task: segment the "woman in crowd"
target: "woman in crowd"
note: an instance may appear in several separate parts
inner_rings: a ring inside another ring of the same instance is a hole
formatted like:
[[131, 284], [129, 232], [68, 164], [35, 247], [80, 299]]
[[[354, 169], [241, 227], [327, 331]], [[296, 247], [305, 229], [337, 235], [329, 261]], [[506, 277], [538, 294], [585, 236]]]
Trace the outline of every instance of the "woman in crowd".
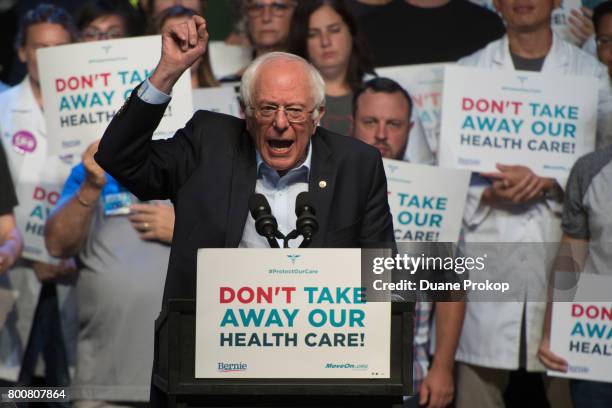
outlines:
[[351, 135], [352, 117], [352, 100], [354, 91], [361, 85], [365, 74], [374, 74], [373, 68], [364, 53], [363, 47], [359, 37], [355, 20], [341, 0], [314, 0], [306, 2], [300, 2], [295, 12], [294, 23], [291, 34], [290, 51], [307, 59], [321, 72], [326, 84], [326, 113], [322, 120], [322, 126], [338, 133], [346, 135]]
[[[277, 51], [287, 51], [288, 40], [295, 10], [299, 2], [295, 0], [277, 0], [270, 2], [259, 0], [246, 0], [242, 1], [230, 1], [230, 7], [232, 8], [234, 24], [234, 35], [230, 35], [226, 42], [234, 45], [251, 46], [253, 59], [267, 53]], [[223, 83], [235, 83], [239, 82], [246, 67], [245, 65], [234, 74], [225, 76], [220, 79]]]
[[[169, 27], [180, 24], [186, 21], [196, 14], [204, 15], [204, 10], [195, 10], [181, 6], [174, 6], [164, 10], [154, 19], [149, 31], [152, 34], [161, 33]], [[213, 74], [208, 51], [197, 61], [191, 66], [191, 82], [193, 88], [201, 88], [219, 86], [218, 82]]]
[[85, 2], [75, 13], [75, 21], [79, 30], [81, 41], [93, 41], [129, 37], [138, 35], [142, 32], [140, 23], [134, 9], [130, 5], [127, 0], [93, 0]]

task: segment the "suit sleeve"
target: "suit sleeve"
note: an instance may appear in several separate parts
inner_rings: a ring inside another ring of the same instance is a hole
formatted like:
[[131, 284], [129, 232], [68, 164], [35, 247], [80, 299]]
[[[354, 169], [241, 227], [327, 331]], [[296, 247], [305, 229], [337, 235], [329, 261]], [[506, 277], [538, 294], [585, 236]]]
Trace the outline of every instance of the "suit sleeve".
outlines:
[[362, 247], [376, 247], [382, 244], [395, 243], [392, 218], [388, 201], [388, 193], [386, 177], [382, 160], [378, 155], [375, 160], [372, 179], [372, 185], [369, 192], [362, 224], [361, 237], [360, 237]]
[[104, 169], [141, 200], [162, 199], [172, 199], [180, 187], [193, 171], [198, 162], [199, 148], [199, 140], [196, 125], [199, 120], [198, 114], [194, 115], [184, 128], [180, 130], [170, 139], [153, 141], [150, 139], [162, 118], [168, 103], [154, 104], [145, 102], [137, 96], [138, 87], [132, 93], [127, 102], [115, 116], [107, 128], [101, 141], [95, 159]]

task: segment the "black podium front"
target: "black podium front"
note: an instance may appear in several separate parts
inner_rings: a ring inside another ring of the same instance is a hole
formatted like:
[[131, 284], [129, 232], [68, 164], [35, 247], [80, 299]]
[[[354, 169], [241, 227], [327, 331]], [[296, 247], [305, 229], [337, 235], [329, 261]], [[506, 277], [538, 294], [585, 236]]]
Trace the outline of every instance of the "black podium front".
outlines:
[[195, 379], [195, 300], [170, 300], [156, 322], [155, 335], [155, 361], [153, 371], [153, 386], [166, 396], [169, 407], [364, 407], [378, 408], [401, 406], [403, 395], [412, 395], [412, 377], [413, 303], [392, 303], [390, 379], [199, 379]]

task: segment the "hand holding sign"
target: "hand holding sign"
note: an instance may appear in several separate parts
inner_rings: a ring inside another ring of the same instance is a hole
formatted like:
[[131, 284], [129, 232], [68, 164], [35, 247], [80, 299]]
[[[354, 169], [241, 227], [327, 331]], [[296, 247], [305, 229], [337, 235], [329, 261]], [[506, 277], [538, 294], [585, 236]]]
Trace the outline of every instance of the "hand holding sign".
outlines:
[[569, 30], [578, 40], [580, 45], [584, 44], [591, 36], [595, 34], [595, 28], [592, 20], [593, 12], [586, 7], [581, 7], [580, 10], [576, 9], [572, 9], [568, 17], [568, 26]]
[[206, 21], [200, 16], [195, 15], [187, 22], [172, 26], [165, 30], [162, 34], [162, 56], [153, 74], [150, 78], [151, 83], [158, 89], [167, 94], [171, 93], [172, 88], [182, 74], [207, 51], [208, 33], [206, 29]]
[[568, 364], [566, 360], [557, 355], [551, 351], [550, 344], [550, 334], [548, 330], [544, 335], [537, 353], [538, 358], [545, 367], [550, 370], [563, 372], [567, 372]]
[[485, 200], [491, 203], [509, 202], [515, 204], [520, 204], [528, 202], [542, 196], [545, 192], [552, 188], [554, 184], [554, 180], [537, 176], [532, 170], [525, 166], [517, 165], [507, 165], [497, 164], [497, 168], [500, 172], [481, 173], [482, 176], [493, 179], [492, 186], [486, 190], [484, 197]]

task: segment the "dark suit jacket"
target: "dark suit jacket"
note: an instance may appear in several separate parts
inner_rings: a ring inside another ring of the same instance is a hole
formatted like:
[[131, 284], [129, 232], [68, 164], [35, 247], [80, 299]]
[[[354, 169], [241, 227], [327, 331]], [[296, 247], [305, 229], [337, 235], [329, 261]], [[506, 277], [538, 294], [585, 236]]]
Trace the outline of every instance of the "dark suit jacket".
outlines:
[[[197, 249], [204, 248], [238, 247], [248, 213], [248, 199], [255, 191], [256, 177], [256, 152], [244, 120], [221, 114], [199, 110], [188, 123], [169, 140], [151, 142], [151, 136], [163, 115], [166, 105], [152, 105], [144, 102], [136, 96], [135, 91], [126, 104], [111, 122], [102, 139], [95, 159], [106, 171], [142, 200], [159, 199], [171, 199], [175, 206], [175, 228], [164, 294], [164, 304], [167, 299], [195, 298]], [[374, 247], [394, 242], [392, 220], [388, 203], [386, 179], [380, 154], [376, 149], [359, 141], [318, 128], [311, 140], [313, 147], [309, 186], [320, 227], [310, 247]], [[326, 181], [326, 186], [322, 189], [320, 181]]]

